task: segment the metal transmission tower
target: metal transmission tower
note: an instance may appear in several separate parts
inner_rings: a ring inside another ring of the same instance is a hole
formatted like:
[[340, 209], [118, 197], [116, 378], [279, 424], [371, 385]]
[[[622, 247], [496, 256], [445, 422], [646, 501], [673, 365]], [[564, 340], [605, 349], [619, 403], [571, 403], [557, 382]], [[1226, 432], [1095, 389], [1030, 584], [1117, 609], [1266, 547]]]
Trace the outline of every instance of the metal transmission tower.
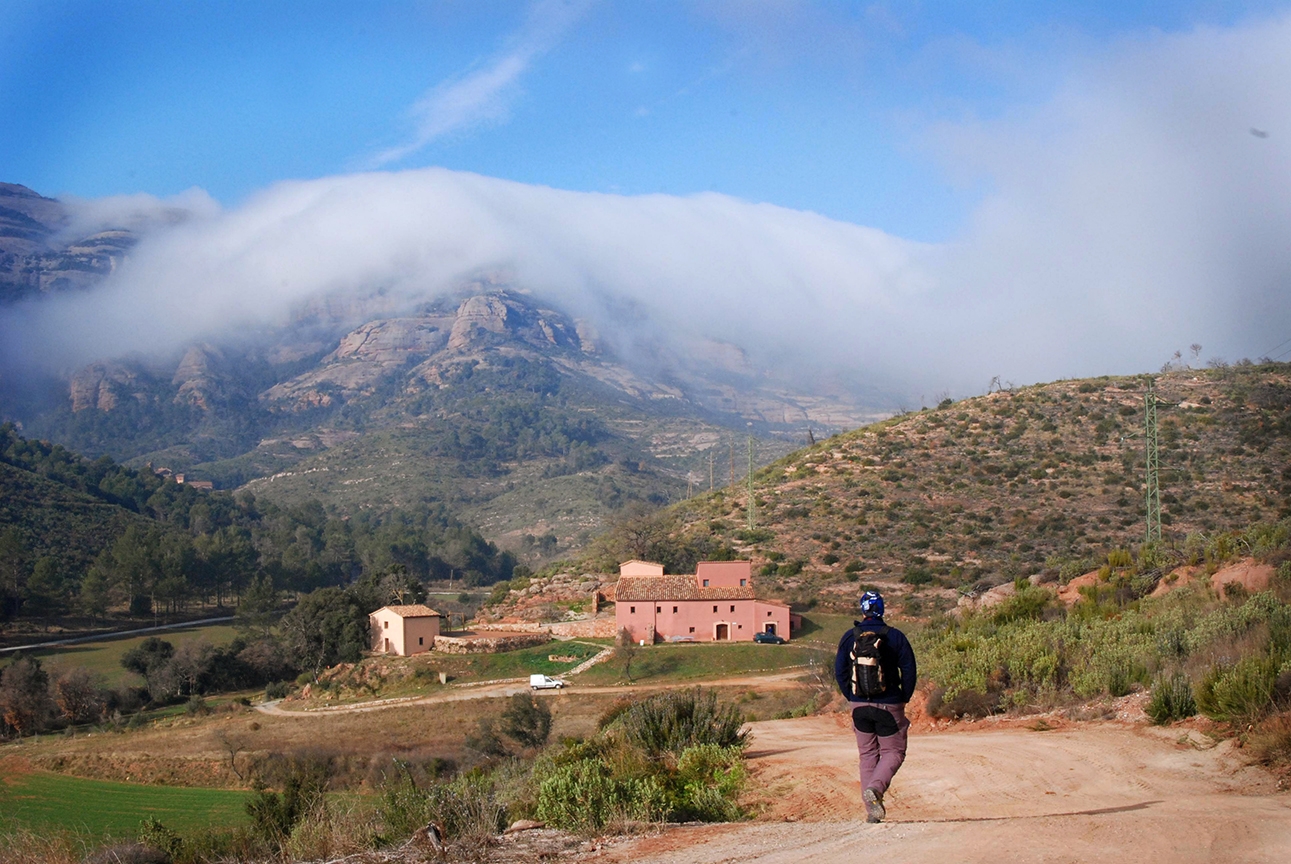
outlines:
[[754, 459], [754, 446], [753, 437], [750, 431], [748, 438], [748, 474], [747, 478], [748, 492], [748, 530], [752, 532], [755, 528], [755, 509], [753, 475]]
[[1144, 396], [1145, 418], [1145, 427], [1144, 431], [1146, 462], [1145, 472], [1146, 502], [1146, 543], [1152, 543], [1161, 541], [1161, 515], [1159, 477], [1157, 399], [1154, 390], [1154, 381], [1150, 379]]

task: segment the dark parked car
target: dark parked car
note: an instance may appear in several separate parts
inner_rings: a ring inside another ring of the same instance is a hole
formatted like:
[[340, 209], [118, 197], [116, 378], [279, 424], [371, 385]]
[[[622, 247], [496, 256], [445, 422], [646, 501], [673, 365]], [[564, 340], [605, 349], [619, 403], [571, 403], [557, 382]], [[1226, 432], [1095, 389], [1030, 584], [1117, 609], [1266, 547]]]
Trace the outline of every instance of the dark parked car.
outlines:
[[764, 644], [785, 644], [787, 640], [773, 633], [763, 632], [759, 632], [754, 635], [753, 642]]

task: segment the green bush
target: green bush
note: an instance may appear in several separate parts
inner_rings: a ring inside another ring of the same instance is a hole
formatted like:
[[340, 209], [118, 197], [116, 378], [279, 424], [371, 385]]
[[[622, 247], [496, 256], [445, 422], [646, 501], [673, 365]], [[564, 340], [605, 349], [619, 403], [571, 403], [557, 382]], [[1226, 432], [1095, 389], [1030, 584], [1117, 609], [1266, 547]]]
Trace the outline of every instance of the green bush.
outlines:
[[747, 773], [740, 749], [736, 747], [723, 747], [713, 744], [703, 744], [685, 749], [678, 760], [676, 776], [680, 789], [678, 800], [670, 817], [680, 821], [734, 821], [743, 815], [736, 801], [747, 780]]
[[627, 740], [652, 757], [664, 753], [680, 754], [688, 748], [704, 744], [741, 748], [747, 744], [747, 734], [741, 730], [743, 718], [735, 705], [719, 703], [715, 692], [695, 689], [670, 691], [656, 695], [635, 704], [624, 713], [619, 721], [619, 727]]
[[506, 709], [500, 714], [500, 731], [523, 747], [540, 748], [545, 744], [549, 736], [552, 724], [552, 715], [550, 709], [543, 700], [538, 699], [530, 693], [518, 693], [511, 696]]
[[1150, 699], [1145, 710], [1150, 719], [1156, 724], [1161, 725], [1190, 717], [1197, 713], [1197, 708], [1189, 681], [1181, 672], [1168, 676], [1159, 676], [1153, 683]]
[[255, 834], [272, 847], [279, 848], [291, 834], [293, 828], [313, 809], [321, 805], [328, 777], [328, 767], [325, 763], [302, 761], [289, 766], [282, 793], [276, 793], [258, 783], [245, 807]]
[[1022, 579], [1015, 593], [995, 606], [992, 613], [993, 620], [998, 624], [1027, 619], [1039, 619], [1047, 608], [1055, 599], [1055, 595], [1048, 590], [1031, 585]]
[[1218, 663], [1212, 666], [1198, 684], [1195, 701], [1202, 712], [1213, 719], [1223, 721], [1248, 721], [1257, 719], [1273, 709], [1278, 676], [1282, 659], [1275, 655], [1247, 656], [1232, 664]]
[[607, 764], [599, 759], [581, 759], [558, 766], [540, 782], [536, 812], [537, 818], [555, 827], [581, 831], [599, 830], [613, 821], [658, 821], [665, 817], [669, 809], [664, 789], [653, 776], [616, 779]]
[[507, 809], [498, 799], [491, 776], [480, 770], [461, 775], [449, 782], [434, 782], [424, 789], [419, 789], [406, 769], [387, 783], [378, 800], [376, 810], [382, 825], [381, 837], [388, 843], [405, 838], [432, 821], [443, 829], [445, 839], [450, 841], [493, 837], [505, 827]]

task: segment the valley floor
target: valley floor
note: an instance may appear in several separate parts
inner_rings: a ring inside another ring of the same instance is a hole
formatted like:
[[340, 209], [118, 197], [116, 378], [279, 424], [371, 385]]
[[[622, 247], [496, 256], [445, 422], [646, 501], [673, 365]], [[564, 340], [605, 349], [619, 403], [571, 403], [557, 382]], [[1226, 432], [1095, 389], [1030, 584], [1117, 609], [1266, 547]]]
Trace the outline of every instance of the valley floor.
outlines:
[[595, 860], [652, 864], [716, 864], [735, 861], [768, 864], [866, 859], [911, 862], [1081, 862], [1085, 861], [1170, 862], [1283, 862], [1291, 845], [1291, 798], [1266, 771], [1246, 765], [1231, 740], [1218, 745], [1188, 730], [1147, 728], [1119, 723], [1080, 723], [1056, 729], [958, 727], [956, 731], [912, 733], [908, 758], [887, 797], [888, 822], [866, 825], [856, 777], [856, 752], [845, 713], [754, 724], [750, 764], [768, 807], [758, 822], [679, 828], [612, 846]]

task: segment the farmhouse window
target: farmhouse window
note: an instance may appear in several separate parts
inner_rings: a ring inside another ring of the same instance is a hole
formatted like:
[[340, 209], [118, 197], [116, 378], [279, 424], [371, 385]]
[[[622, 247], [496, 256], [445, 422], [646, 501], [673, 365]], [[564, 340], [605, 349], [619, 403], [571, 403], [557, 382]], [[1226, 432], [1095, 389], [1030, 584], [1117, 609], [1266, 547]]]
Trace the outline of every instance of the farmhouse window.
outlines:
[[384, 623], [383, 621], [383, 627], [384, 629], [388, 629], [389, 622], [385, 621]]
[[772, 616], [772, 611], [767, 611], [767, 613], [766, 613], [768, 617]]
[[420, 645], [424, 645], [424, 637], [418, 637], [418, 644]]
[[747, 585], [747, 579], [740, 579], [740, 586], [742, 587], [746, 587]]
[[662, 612], [662, 607], [657, 606], [656, 609], [656, 614], [658, 614]]
[[705, 578], [702, 582], [702, 586], [705, 587], [709, 587], [710, 584], [710, 580], [706, 579]]
[[690, 633], [694, 633], [695, 632], [695, 628], [694, 627], [690, 627], [689, 630]]
[[678, 607], [673, 605], [672, 610], [674, 614], [678, 613]]
[[635, 606], [631, 606], [630, 609], [630, 614], [635, 614]]
[[718, 610], [718, 608], [715, 604], [713, 607], [713, 611], [715, 614]]
[[733, 605], [731, 605], [730, 608], [730, 612], [735, 612], [736, 607]]

